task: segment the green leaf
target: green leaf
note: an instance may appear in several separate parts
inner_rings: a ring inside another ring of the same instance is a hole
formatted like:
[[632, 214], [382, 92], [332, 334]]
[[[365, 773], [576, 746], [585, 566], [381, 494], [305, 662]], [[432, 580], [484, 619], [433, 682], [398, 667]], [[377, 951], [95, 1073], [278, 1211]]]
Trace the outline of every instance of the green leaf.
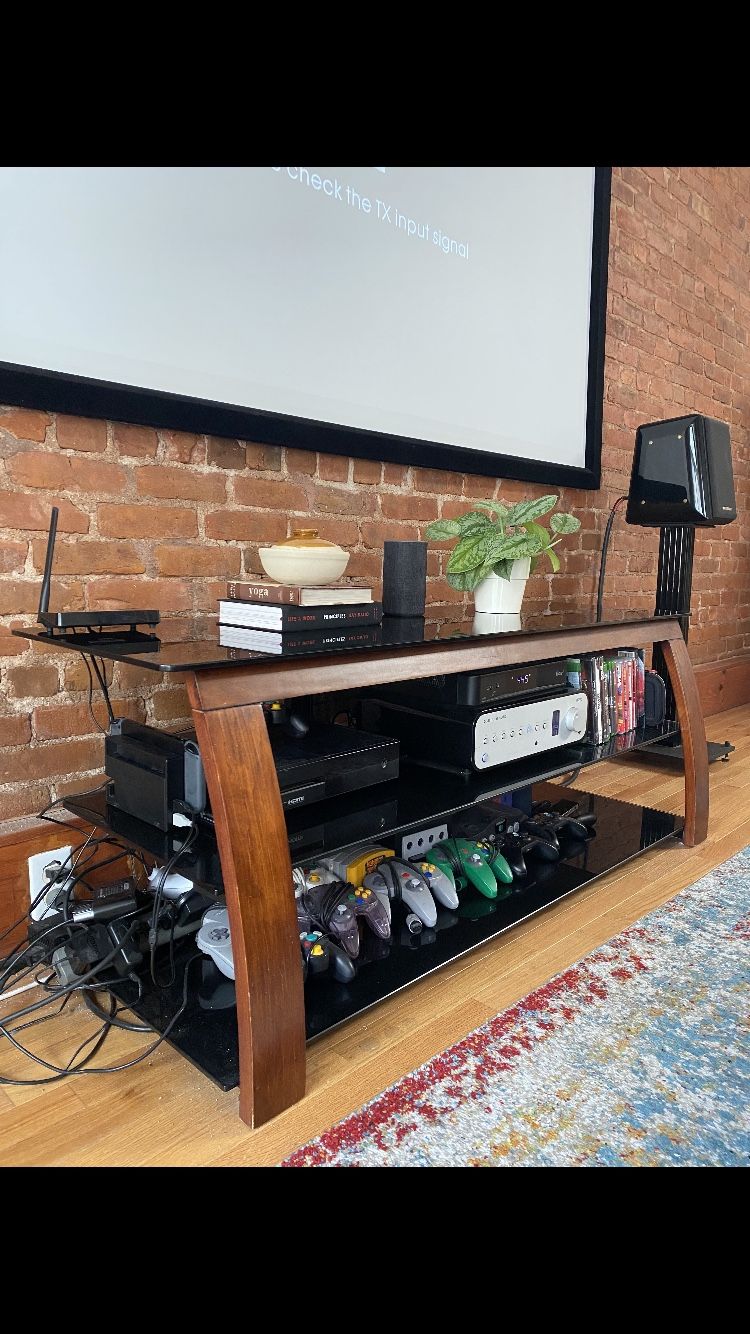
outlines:
[[475, 502], [475, 509], [480, 508], [489, 510], [495, 514], [501, 519], [506, 519], [509, 512], [508, 508], [502, 502], [491, 500], [488, 501], [480, 500]]
[[541, 551], [549, 545], [550, 539], [550, 535], [547, 529], [542, 525], [532, 522], [527, 522], [523, 524], [524, 530], [539, 541]]
[[558, 572], [560, 568], [560, 560], [555, 551], [551, 547], [546, 549], [544, 553], [548, 556], [554, 573]]
[[558, 495], [548, 495], [536, 499], [519, 502], [510, 511], [508, 518], [509, 525], [519, 526], [547, 514], [554, 507], [558, 500]]
[[506, 580], [510, 580], [513, 561], [509, 560], [498, 560], [493, 567], [493, 571], [497, 576]]
[[459, 536], [461, 531], [458, 521], [450, 519], [439, 519], [429, 524], [426, 530], [426, 536], [428, 540], [437, 541], [441, 541], [453, 537]]
[[472, 591], [477, 585], [484, 578], [491, 572], [492, 566], [482, 564], [472, 569], [461, 572], [447, 574], [447, 579], [450, 585], [460, 591]]
[[488, 556], [491, 550], [494, 561], [521, 559], [535, 555], [543, 548], [538, 538], [525, 532], [520, 532], [512, 535], [505, 536], [488, 548]]
[[474, 569], [484, 563], [484, 550], [487, 538], [484, 528], [482, 530], [462, 537], [452, 552], [447, 568], [447, 573], [461, 573], [470, 569]]
[[474, 532], [481, 530], [485, 531], [491, 528], [494, 532], [494, 526], [488, 515], [476, 513], [474, 510], [458, 518], [457, 523], [462, 536], [466, 536]]
[[581, 525], [580, 520], [569, 514], [563, 513], [551, 515], [550, 526], [554, 532], [561, 534], [573, 533], [579, 529]]

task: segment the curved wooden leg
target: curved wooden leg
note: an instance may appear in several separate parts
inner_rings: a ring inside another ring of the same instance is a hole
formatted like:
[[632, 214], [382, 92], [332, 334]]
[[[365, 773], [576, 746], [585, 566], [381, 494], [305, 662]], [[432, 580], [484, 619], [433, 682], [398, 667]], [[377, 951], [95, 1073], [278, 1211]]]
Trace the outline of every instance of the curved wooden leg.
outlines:
[[707, 746], [704, 722], [697, 685], [685, 641], [681, 638], [662, 642], [660, 646], [665, 660], [675, 698], [684, 756], [685, 788], [685, 824], [683, 840], [687, 847], [705, 841], [707, 835], [709, 807], [709, 787]]
[[251, 1126], [260, 1125], [303, 1097], [305, 1086], [305, 1029], [303, 977], [292, 885], [292, 872], [282, 805], [262, 705], [256, 704], [202, 711], [194, 677], [187, 684], [215, 822], [231, 932], [236, 984], [240, 1066], [240, 1116]]

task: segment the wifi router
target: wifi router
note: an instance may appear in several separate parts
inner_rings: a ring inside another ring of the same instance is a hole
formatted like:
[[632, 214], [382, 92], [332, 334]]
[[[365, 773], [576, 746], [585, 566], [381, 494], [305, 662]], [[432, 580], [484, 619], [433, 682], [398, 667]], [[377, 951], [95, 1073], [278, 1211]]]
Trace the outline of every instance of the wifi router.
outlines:
[[54, 636], [56, 630], [63, 632], [58, 637], [81, 648], [122, 643], [132, 651], [140, 647], [142, 652], [151, 649], [161, 643], [156, 635], [140, 632], [136, 629], [137, 625], [156, 625], [161, 618], [157, 609], [90, 612], [68, 611], [49, 612], [49, 607], [52, 569], [59, 511], [57, 507], [52, 507], [38, 612], [38, 622]]

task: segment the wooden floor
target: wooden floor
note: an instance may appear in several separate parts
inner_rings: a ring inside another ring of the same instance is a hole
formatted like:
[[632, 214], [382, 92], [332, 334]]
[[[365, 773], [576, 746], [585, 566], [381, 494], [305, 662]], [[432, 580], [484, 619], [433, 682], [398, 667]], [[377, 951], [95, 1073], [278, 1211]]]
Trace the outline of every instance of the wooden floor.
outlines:
[[[45, 1087], [0, 1086], [0, 1165], [274, 1165], [298, 1145], [324, 1130], [387, 1086], [666, 900], [750, 842], [750, 705], [708, 719], [707, 732], [712, 740], [730, 739], [738, 749], [728, 762], [710, 766], [711, 812], [709, 840], [692, 850], [672, 841], [640, 858], [337, 1030], [308, 1048], [308, 1091], [305, 1100], [257, 1131], [251, 1131], [239, 1121], [237, 1092], [223, 1094], [166, 1044], [135, 1069], [121, 1074], [71, 1078]], [[625, 760], [585, 769], [576, 783], [581, 788], [672, 811], [682, 809], [682, 777], [678, 770]], [[40, 1054], [58, 1062], [67, 1060], [97, 1022], [85, 1011], [72, 1007], [64, 1015], [26, 1034]], [[115, 1064], [135, 1057], [149, 1043], [141, 1036], [113, 1030], [97, 1061]], [[0, 1042], [0, 1073], [6, 1077], [33, 1078], [42, 1073]]]

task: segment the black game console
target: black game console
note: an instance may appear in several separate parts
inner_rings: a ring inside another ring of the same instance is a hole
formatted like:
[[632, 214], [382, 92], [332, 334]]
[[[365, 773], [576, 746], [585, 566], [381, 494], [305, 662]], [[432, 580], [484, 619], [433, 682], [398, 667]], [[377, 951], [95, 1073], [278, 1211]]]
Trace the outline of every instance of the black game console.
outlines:
[[[124, 718], [114, 724], [105, 741], [105, 772], [111, 780], [108, 802], [117, 808], [166, 832], [173, 828], [175, 815], [203, 818], [208, 824], [212, 821], [204, 771], [194, 730], [171, 734]], [[399, 742], [393, 738], [378, 736], [347, 727], [313, 724], [302, 736], [293, 736], [280, 729], [271, 731], [270, 738], [284, 809], [294, 809], [399, 777]]]

